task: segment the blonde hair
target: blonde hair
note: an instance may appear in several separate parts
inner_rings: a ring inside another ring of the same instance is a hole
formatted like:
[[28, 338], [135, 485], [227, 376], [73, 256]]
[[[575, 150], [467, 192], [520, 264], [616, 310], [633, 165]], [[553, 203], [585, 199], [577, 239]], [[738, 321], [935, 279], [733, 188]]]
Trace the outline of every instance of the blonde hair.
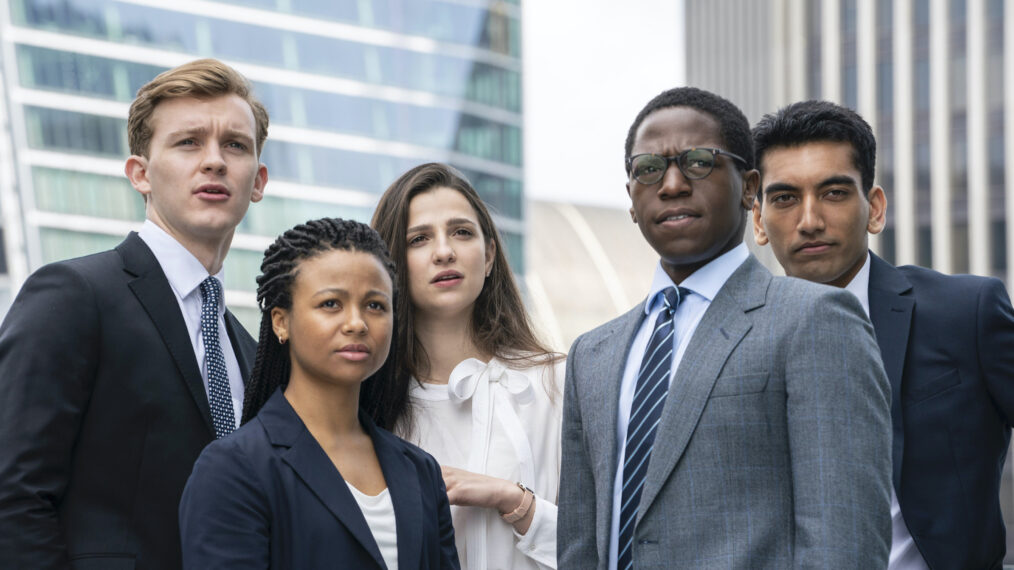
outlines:
[[164, 72], [140, 88], [129, 110], [128, 119], [128, 134], [129, 148], [132, 155], [147, 157], [153, 132], [151, 121], [156, 106], [164, 100], [187, 97], [214, 97], [236, 94], [249, 104], [253, 112], [256, 132], [256, 149], [259, 156], [267, 135], [269, 120], [267, 111], [263, 105], [253, 94], [250, 83], [245, 77], [229, 66], [215, 59], [198, 59]]

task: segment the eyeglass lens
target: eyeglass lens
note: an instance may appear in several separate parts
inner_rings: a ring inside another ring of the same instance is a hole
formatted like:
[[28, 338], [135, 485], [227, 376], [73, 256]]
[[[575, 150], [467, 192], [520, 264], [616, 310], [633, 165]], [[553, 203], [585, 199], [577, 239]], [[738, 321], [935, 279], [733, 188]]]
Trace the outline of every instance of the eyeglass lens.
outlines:
[[708, 176], [714, 167], [715, 157], [710, 149], [692, 149], [682, 153], [676, 157], [665, 157], [660, 155], [648, 154], [640, 155], [635, 157], [632, 164], [632, 173], [635, 179], [644, 184], [653, 184], [659, 182], [663, 177], [670, 160], [675, 160], [683, 174], [689, 179], [700, 179]]

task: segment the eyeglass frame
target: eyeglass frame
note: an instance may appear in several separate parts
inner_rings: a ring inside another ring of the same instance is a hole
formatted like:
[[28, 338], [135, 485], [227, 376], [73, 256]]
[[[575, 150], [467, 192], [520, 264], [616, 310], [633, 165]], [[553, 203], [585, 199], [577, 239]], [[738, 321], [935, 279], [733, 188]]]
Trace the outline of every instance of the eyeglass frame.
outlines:
[[[675, 164], [682, 175], [689, 180], [699, 180], [707, 178], [713, 171], [717, 160], [713, 162], [708, 172], [702, 176], [698, 177], [690, 176], [683, 168], [680, 163], [680, 160], [691, 152], [698, 150], [710, 151], [714, 160], [719, 155], [724, 155], [740, 162], [745, 168], [747, 165], [747, 161], [741, 157], [733, 153], [721, 149], [706, 147], [693, 147], [682, 152], [677, 155], [669, 156], [661, 155], [653, 153], [640, 153], [632, 156], [627, 159], [627, 169], [631, 177], [639, 183], [648, 186], [656, 184], [662, 181], [671, 164]], [[654, 182], [648, 183], [642, 181], [635, 176], [633, 172], [633, 160], [641, 156], [657, 156], [665, 160], [665, 166], [661, 171], [659, 179]]]

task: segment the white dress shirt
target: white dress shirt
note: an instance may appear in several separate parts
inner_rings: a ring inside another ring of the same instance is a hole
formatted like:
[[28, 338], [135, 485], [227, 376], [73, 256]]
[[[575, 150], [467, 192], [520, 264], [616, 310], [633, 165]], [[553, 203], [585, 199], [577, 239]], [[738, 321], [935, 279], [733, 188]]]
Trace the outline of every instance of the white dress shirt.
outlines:
[[392, 500], [387, 487], [377, 495], [373, 496], [364, 493], [346, 481], [348, 487], [356, 501], [378, 546], [379, 550], [388, 570], [397, 570], [398, 564], [396, 519]]
[[[173, 291], [183, 316], [191, 343], [200, 369], [206, 393], [208, 389], [208, 369], [205, 359], [204, 340], [200, 330], [202, 300], [200, 285], [210, 274], [197, 258], [161, 228], [150, 220], [146, 220], [138, 234], [155, 256]], [[244, 387], [239, 366], [224, 320], [225, 306], [223, 299], [218, 308], [218, 323], [220, 344], [224, 356], [229, 382], [236, 426], [241, 421]], [[214, 276], [220, 283], [224, 292], [224, 268]]]
[[[617, 565], [620, 508], [622, 504], [623, 468], [627, 430], [639, 369], [656, 320], [664, 305], [660, 295], [664, 289], [675, 285], [663, 269], [660, 261], [656, 268], [651, 288], [644, 306], [645, 316], [631, 345], [620, 386], [616, 436], [618, 455], [613, 490], [613, 503], [609, 550], [609, 568], [615, 570]], [[731, 275], [749, 256], [746, 244], [741, 244], [697, 270], [678, 285], [690, 290], [691, 294], [682, 299], [674, 315], [673, 362], [670, 378], [671, 383], [684, 353], [700, 321], [712, 301]]]
[[452, 371], [448, 384], [420, 384], [413, 379], [410, 394], [413, 407], [413, 424], [409, 433], [400, 435], [433, 455], [440, 464], [521, 483], [533, 490], [535, 514], [525, 535], [519, 535], [494, 509], [458, 506], [451, 507], [457, 550], [463, 569], [476, 570], [489, 568], [523, 570], [555, 568], [557, 504], [560, 472], [564, 361], [519, 369], [509, 368], [507, 363], [495, 358], [486, 364], [474, 358], [463, 361]]
[[[888, 570], [929, 570], [927, 565], [916, 545], [908, 529], [903, 517], [893, 484], [891, 484], [892, 544], [889, 559]], [[871, 259], [868, 252], [864, 265], [845, 288], [858, 298], [867, 316], [869, 317], [869, 284]]]

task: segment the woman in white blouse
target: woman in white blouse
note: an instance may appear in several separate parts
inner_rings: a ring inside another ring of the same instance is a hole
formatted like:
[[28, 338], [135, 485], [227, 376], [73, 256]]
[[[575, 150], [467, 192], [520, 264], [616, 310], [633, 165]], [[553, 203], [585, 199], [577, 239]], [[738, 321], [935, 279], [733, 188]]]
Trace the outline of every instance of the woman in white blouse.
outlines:
[[560, 437], [564, 364], [562, 356], [545, 349], [533, 332], [490, 214], [463, 174], [444, 164], [431, 163], [415, 167], [396, 180], [381, 198], [371, 224], [389, 245], [397, 270], [397, 290], [404, 291], [395, 310], [399, 317], [391, 358], [376, 378], [363, 386], [362, 406], [373, 414], [375, 421], [431, 453], [442, 466], [462, 567], [477, 570], [491, 568], [556, 568], [556, 506], [560, 467]]

